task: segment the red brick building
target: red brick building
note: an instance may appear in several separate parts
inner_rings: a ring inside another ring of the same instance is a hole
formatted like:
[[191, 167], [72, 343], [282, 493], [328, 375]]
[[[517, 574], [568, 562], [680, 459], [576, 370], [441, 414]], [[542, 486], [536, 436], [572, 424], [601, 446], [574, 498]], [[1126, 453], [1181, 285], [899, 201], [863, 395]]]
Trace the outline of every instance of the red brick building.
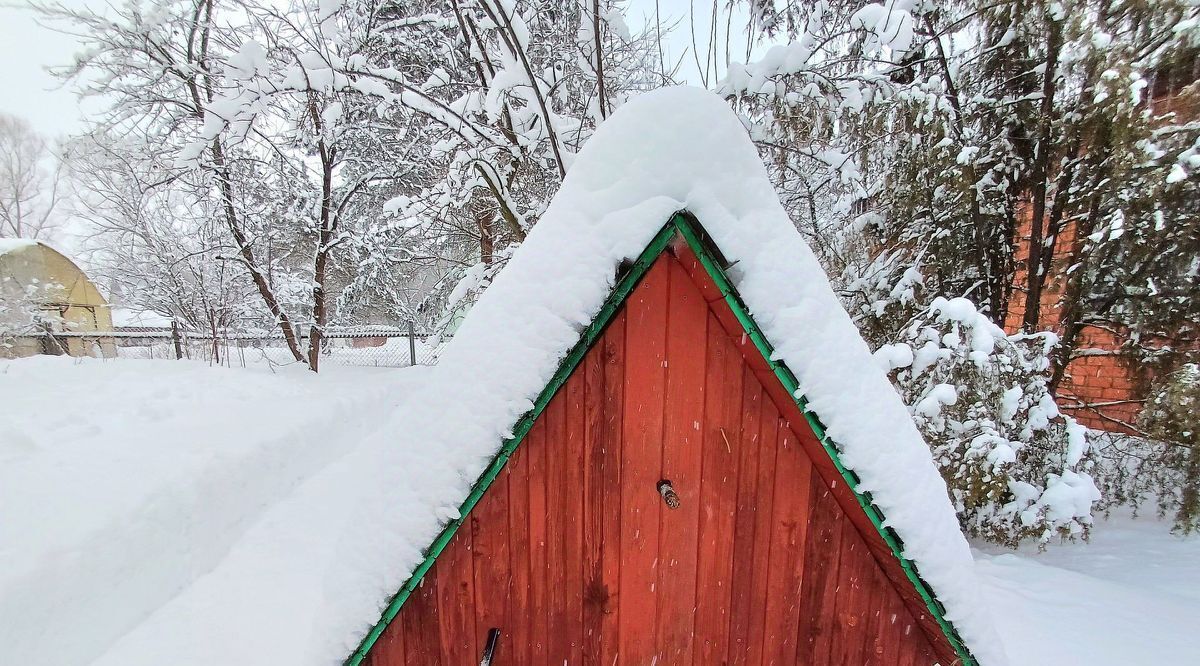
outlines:
[[[1110, 328], [1088, 325], [1081, 330], [1056, 397], [1061, 408], [1089, 427], [1118, 432], [1133, 432], [1132, 426], [1141, 410], [1153, 378], [1148, 368], [1132, 366], [1119, 355], [1119, 350], [1128, 340], [1128, 332], [1119, 328]], [[1195, 89], [1200, 78], [1200, 57], [1185, 66], [1159, 72], [1154, 77], [1148, 104], [1157, 114], [1175, 113], [1176, 117], [1191, 120], [1200, 119], [1200, 96]], [[1058, 234], [1055, 255], [1040, 298], [1040, 328], [1061, 333], [1064, 329], [1059, 304], [1066, 285], [1070, 257], [1075, 255], [1080, 242], [1075, 221], [1067, 220]], [[1018, 211], [1019, 226], [1016, 233], [1014, 288], [1005, 320], [1005, 329], [1012, 334], [1020, 329], [1025, 310], [1028, 259], [1033, 207], [1028, 201]]]
[[[1060, 407], [1088, 427], [1121, 432], [1132, 432], [1130, 426], [1136, 419], [1147, 391], [1149, 378], [1123, 361], [1118, 352], [1127, 338], [1125, 331], [1085, 325], [1078, 335], [1077, 344], [1058, 389], [1056, 397]], [[1061, 333], [1063, 328], [1059, 303], [1066, 285], [1068, 263], [1078, 242], [1075, 222], [1067, 222], [1059, 233], [1057, 251], [1040, 298], [1040, 328]], [[1010, 334], [1019, 331], [1024, 318], [1031, 218], [1030, 208], [1027, 203], [1020, 211], [1021, 226], [1017, 230], [1016, 267], [1013, 290], [1004, 327]]]

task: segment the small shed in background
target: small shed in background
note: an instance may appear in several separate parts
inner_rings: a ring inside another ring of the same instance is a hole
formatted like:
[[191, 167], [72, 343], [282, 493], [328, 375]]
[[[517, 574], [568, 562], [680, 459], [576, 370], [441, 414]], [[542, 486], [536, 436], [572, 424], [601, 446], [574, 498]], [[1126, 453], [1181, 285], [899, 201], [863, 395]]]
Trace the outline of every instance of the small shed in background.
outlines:
[[0, 357], [16, 358], [40, 354], [65, 354], [76, 356], [112, 357], [116, 355], [111, 314], [108, 302], [84, 272], [70, 258], [41, 241], [22, 239], [0, 239], [0, 328], [7, 338], [0, 343]]

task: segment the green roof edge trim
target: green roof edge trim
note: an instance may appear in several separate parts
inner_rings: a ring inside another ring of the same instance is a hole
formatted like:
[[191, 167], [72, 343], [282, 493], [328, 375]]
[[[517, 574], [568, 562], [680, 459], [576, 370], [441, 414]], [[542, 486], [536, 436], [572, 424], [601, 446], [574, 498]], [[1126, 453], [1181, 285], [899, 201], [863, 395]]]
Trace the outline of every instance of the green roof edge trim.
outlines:
[[818, 416], [809, 409], [807, 400], [800, 391], [796, 377], [783, 362], [773, 358], [774, 349], [754, 320], [714, 254], [714, 244], [708, 240], [696, 218], [687, 210], [675, 212], [656, 234], [639, 256], [617, 279], [616, 284], [594, 319], [584, 330], [535, 401], [533, 408], [519, 419], [513, 430], [459, 507], [459, 517], [447, 523], [425, 552], [426, 556], [391, 600], [379, 619], [344, 663], [348, 666], [359, 666], [398, 613], [508, 461], [542, 412], [604, 331], [628, 296], [677, 234], [681, 236], [696, 255], [748, 336], [803, 413], [814, 433], [862, 508], [888, 546], [965, 666], [978, 666], [977, 662], [945, 614], [944, 609], [911, 561], [904, 557], [902, 541], [892, 528], [884, 524], [885, 519], [867, 491], [858, 492], [859, 478], [842, 463], [836, 444], [827, 434]]

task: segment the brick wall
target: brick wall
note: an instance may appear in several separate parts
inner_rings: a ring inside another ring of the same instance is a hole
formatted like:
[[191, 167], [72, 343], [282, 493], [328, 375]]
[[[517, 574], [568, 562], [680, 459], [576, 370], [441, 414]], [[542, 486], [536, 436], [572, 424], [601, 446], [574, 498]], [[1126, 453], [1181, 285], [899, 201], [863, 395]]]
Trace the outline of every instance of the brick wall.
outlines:
[[[1060, 407], [1089, 427], [1119, 432], [1129, 432], [1141, 409], [1152, 377], [1148, 369], [1130, 366], [1116, 353], [1127, 339], [1126, 331], [1088, 326], [1079, 333], [1074, 357], [1068, 365], [1056, 396]], [[1200, 119], [1200, 92], [1197, 81], [1200, 76], [1200, 57], [1170, 71], [1158, 72], [1153, 78], [1153, 87], [1147, 105], [1157, 115], [1173, 113], [1176, 121]], [[1053, 261], [1040, 298], [1039, 329], [1062, 333], [1060, 301], [1065, 287], [1069, 259], [1078, 241], [1075, 222], [1067, 222], [1058, 235]], [[1025, 309], [1027, 266], [1033, 206], [1027, 201], [1017, 209], [1018, 227], [1016, 235], [1014, 288], [1005, 323], [1005, 329], [1012, 334], [1020, 329]]]
[[1131, 432], [1125, 424], [1133, 424], [1142, 408], [1148, 383], [1114, 353], [1124, 340], [1117, 333], [1094, 327], [1087, 327], [1080, 334], [1075, 358], [1068, 366], [1057, 396], [1061, 408], [1089, 427], [1120, 432]]
[[[1080, 332], [1075, 357], [1068, 365], [1056, 396], [1061, 409], [1089, 427], [1120, 432], [1132, 432], [1127, 424], [1132, 424], [1141, 410], [1147, 383], [1137, 369], [1131, 367], [1115, 354], [1125, 340], [1123, 331], [1087, 326]], [[1040, 299], [1040, 329], [1063, 333], [1059, 302], [1065, 288], [1068, 259], [1077, 241], [1075, 223], [1067, 223], [1060, 232], [1056, 245], [1055, 256]], [[1014, 288], [1004, 328], [1010, 333], [1019, 332], [1025, 309], [1027, 266], [1032, 209], [1026, 202], [1018, 210], [1018, 225], [1016, 243]]]

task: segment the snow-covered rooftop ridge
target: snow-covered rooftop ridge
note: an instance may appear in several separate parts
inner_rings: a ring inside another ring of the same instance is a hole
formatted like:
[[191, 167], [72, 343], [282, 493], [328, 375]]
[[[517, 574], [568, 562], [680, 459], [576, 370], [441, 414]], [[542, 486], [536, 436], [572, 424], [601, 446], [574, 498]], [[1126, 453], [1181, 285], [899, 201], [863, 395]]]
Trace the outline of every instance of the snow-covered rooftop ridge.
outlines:
[[0, 238], [0, 255], [6, 254], [12, 252], [24, 250], [39, 244], [39, 241], [22, 238]]
[[54, 244], [42, 239], [14, 238], [0, 238], [0, 256], [7, 254], [28, 250], [37, 247], [41, 247], [52, 252], [63, 256], [73, 263], [77, 263], [75, 258], [70, 254]]
[[609, 294], [620, 261], [635, 257], [676, 210], [691, 210], [730, 262], [737, 262], [740, 293], [779, 356], [797, 376], [802, 390], [844, 452], [842, 461], [855, 471], [905, 545], [905, 550], [947, 609], [947, 616], [983, 664], [1003, 663], [1001, 648], [977, 593], [970, 551], [962, 535], [944, 483], [906, 409], [832, 291], [825, 274], [784, 211], [745, 129], [724, 101], [704, 90], [682, 87], [655, 91], [630, 101], [602, 125], [578, 157], [551, 206], [466, 319], [441, 358], [435, 381], [395, 426], [447, 455], [435, 463], [458, 472], [455, 491], [420, 495], [441, 498], [438, 515], [448, 518], [517, 420], [527, 410]]
[[631, 100], [605, 122], [577, 157], [553, 203], [467, 317], [420, 392], [385, 418], [382, 428], [337, 462], [300, 483], [290, 497], [275, 504], [215, 568], [205, 573], [111, 647], [100, 665], [250, 663], [337, 664], [352, 652], [414, 569], [443, 525], [454, 518], [471, 487], [610, 295], [619, 263], [637, 256], [676, 210], [691, 210], [728, 260], [738, 261], [738, 289], [757, 321], [844, 452], [843, 461], [857, 473], [946, 609], [949, 617], [981, 663], [992, 666], [1006, 661], [977, 589], [970, 551], [959, 529], [944, 484], [907, 411], [833, 293], [820, 266], [782, 209], [761, 161], [738, 118], [720, 98], [697, 88], [668, 88]]

